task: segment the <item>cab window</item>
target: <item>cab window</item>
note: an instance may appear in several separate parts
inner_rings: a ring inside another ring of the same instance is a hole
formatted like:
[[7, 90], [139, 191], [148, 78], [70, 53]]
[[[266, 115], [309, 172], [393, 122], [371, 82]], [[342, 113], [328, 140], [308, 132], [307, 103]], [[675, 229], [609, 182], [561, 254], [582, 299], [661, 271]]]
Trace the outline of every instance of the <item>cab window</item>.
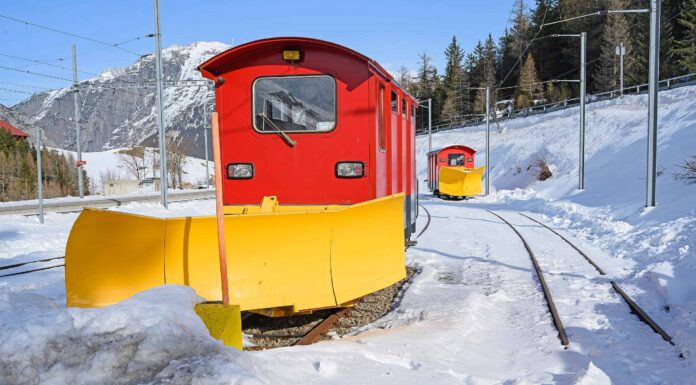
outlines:
[[464, 154], [449, 154], [448, 157], [448, 165], [451, 166], [463, 166], [464, 164], [465, 158]]
[[331, 76], [323, 75], [315, 76], [304, 76], [265, 77], [255, 80], [252, 86], [253, 90], [253, 124], [256, 131], [263, 132], [324, 132], [331, 131], [336, 125], [336, 82]]

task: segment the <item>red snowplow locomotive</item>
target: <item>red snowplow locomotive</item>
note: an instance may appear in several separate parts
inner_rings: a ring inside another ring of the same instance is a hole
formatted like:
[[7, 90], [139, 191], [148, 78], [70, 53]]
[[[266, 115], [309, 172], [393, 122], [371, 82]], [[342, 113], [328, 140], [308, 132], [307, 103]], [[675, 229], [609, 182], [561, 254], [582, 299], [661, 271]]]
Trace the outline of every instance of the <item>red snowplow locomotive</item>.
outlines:
[[[405, 277], [404, 245], [415, 230], [417, 200], [415, 162], [415, 102], [377, 62], [343, 46], [310, 38], [272, 38], [239, 45], [212, 58], [198, 68], [205, 77], [214, 81], [222, 173], [222, 197], [224, 217], [155, 218], [100, 210], [85, 210], [75, 222], [66, 246], [66, 297], [68, 306], [95, 307], [112, 304], [147, 289], [164, 284], [188, 285], [207, 301], [221, 301], [220, 259], [216, 229], [224, 228], [226, 250], [229, 304], [267, 315], [289, 315], [325, 308], [347, 306], [363, 296], [393, 284]], [[238, 319], [229, 326], [238, 330], [242, 321]], [[218, 218], [225, 226], [215, 226]]]
[[412, 233], [416, 215], [415, 128], [416, 103], [378, 63], [354, 51], [336, 44], [309, 38], [273, 38], [248, 43], [229, 50], [211, 59], [199, 67], [204, 76], [216, 82], [216, 108], [219, 114], [222, 146], [222, 160], [228, 171], [224, 184], [224, 205], [258, 204], [265, 196], [276, 196], [281, 205], [349, 205], [399, 193], [405, 194], [404, 214], [406, 237]]
[[484, 167], [475, 168], [474, 158], [476, 151], [469, 147], [462, 145], [452, 145], [428, 153], [428, 188], [437, 196], [451, 198], [462, 199], [482, 193], [482, 176], [485, 169]]

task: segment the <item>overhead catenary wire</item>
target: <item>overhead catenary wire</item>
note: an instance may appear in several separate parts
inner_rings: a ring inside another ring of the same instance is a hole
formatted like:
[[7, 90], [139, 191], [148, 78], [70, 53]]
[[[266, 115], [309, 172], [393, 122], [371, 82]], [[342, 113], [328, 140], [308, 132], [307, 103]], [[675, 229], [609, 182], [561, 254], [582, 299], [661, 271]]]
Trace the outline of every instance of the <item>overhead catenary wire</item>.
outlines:
[[[72, 69], [67, 67], [55, 64], [49, 63], [44, 61], [17, 56], [3, 53], [0, 53], [0, 56], [33, 63], [61, 69], [66, 70], [72, 71]], [[90, 75], [98, 76], [98, 74], [96, 73], [80, 70], [78, 72]]]
[[9, 67], [1, 65], [0, 64], [0, 69], [22, 73], [28, 74], [36, 76], [58, 80], [70, 82], [72, 83], [72, 80], [67, 78], [36, 72], [28, 70], [21, 69], [13, 67]]
[[1, 14], [0, 13], [0, 18], [2, 18], [37, 28], [42, 29], [61, 34], [84, 40], [114, 48], [118, 49], [125, 52], [138, 56], [143, 56], [139, 53], [119, 46], [120, 45], [93, 38], [86, 36], [74, 33], [61, 30], [55, 28], [42, 25], [34, 23], [30, 21], [17, 18]]

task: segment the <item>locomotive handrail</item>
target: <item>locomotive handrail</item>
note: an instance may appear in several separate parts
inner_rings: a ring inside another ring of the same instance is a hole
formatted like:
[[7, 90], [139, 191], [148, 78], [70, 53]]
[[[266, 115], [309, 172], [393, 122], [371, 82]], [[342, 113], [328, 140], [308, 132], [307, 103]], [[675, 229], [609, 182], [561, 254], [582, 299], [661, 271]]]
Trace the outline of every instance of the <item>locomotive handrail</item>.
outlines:
[[264, 113], [259, 113], [258, 116], [260, 116], [279, 134], [290, 147], [294, 147], [297, 143], [284, 132]]

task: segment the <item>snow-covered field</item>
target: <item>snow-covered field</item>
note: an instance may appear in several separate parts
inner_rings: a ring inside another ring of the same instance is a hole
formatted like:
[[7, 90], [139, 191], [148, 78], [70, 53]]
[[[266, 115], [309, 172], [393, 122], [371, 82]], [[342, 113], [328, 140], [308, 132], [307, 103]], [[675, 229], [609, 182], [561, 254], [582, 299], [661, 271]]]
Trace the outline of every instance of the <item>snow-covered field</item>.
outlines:
[[[673, 179], [680, 163], [696, 151], [696, 87], [661, 93], [660, 107], [658, 207], [644, 210], [647, 98], [638, 96], [588, 105], [586, 191], [577, 192], [577, 109], [503, 123], [503, 133], [492, 133], [492, 195], [464, 202], [443, 201], [424, 194], [420, 198], [432, 215], [431, 227], [407, 253], [408, 263], [419, 270], [392, 313], [353, 336], [308, 346], [242, 353], [223, 347], [210, 338], [192, 309], [196, 294], [184, 287], [160, 287], [106, 309], [65, 309], [62, 268], [0, 279], [0, 384], [99, 384], [106, 383], [239, 384], [244, 383], [359, 384], [696, 384], [696, 185], [687, 186]], [[61, 255], [75, 214], [48, 214], [43, 227], [32, 218], [16, 217], [0, 222], [0, 265]], [[518, 227], [537, 254], [571, 341], [567, 350], [561, 347], [527, 255], [515, 233], [486, 210], [494, 210]], [[615, 279], [674, 339], [676, 346], [669, 345], [631, 314], [627, 306], [610, 290], [609, 279]], [[215, 208], [212, 201], [174, 203], [168, 212], [152, 204], [132, 204], [118, 209], [153, 215], [211, 214]], [[516, 213], [522, 211], [553, 225], [590, 255], [609, 275], [601, 277], [576, 252], [552, 234]], [[483, 150], [483, 127], [434, 134], [434, 147], [462, 143]], [[555, 175], [545, 182], [537, 182], [527, 167], [542, 153]], [[424, 180], [427, 137], [418, 137], [419, 179]]]
[[[121, 160], [122, 155], [118, 154], [123, 148], [119, 148], [101, 152], [83, 152], [83, 159], [88, 163], [84, 166], [89, 178], [97, 184], [97, 192], [101, 192], [101, 175], [107, 172], [111, 172], [117, 179], [135, 179], [133, 176], [129, 175]], [[182, 179], [186, 183], [190, 183], [195, 186], [198, 185], [205, 185], [206, 177], [206, 173], [205, 160], [193, 157], [187, 157], [183, 165], [184, 174]], [[152, 174], [151, 167], [146, 164], [148, 168], [145, 172], [147, 178]], [[212, 161], [209, 161], [209, 171], [212, 176], [214, 170]], [[158, 155], [151, 155], [154, 153], [148, 149], [148, 154], [147, 159]], [[61, 150], [65, 153], [69, 153], [76, 158], [76, 152]]]

